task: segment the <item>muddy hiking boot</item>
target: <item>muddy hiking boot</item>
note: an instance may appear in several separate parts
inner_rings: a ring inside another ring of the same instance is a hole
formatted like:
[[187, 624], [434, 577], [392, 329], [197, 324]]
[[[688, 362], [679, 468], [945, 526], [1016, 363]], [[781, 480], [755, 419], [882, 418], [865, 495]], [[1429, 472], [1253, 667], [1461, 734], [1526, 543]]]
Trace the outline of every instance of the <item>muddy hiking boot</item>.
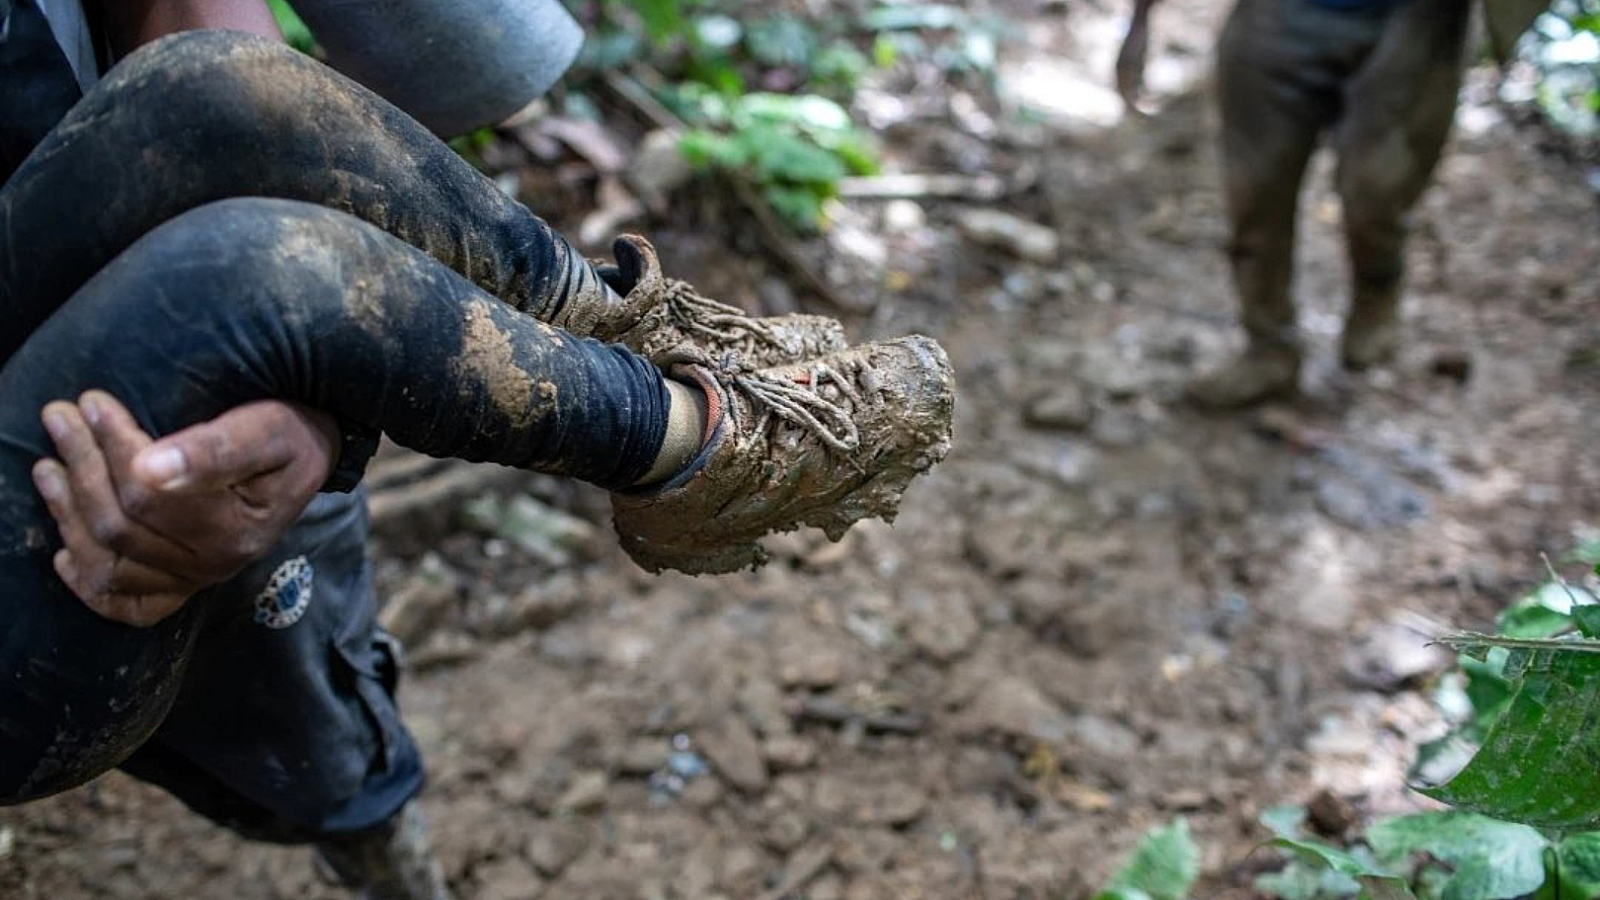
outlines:
[[431, 848], [426, 827], [415, 801], [408, 803], [390, 819], [375, 828], [322, 841], [316, 845], [317, 856], [333, 873], [338, 881], [360, 900], [453, 900]]
[[1297, 390], [1300, 361], [1299, 354], [1291, 349], [1251, 347], [1223, 366], [1191, 383], [1186, 392], [1190, 399], [1203, 406], [1219, 409], [1236, 408], [1274, 398], [1291, 395]]
[[589, 333], [598, 338], [622, 344], [658, 364], [686, 346], [696, 347], [719, 359], [736, 355], [744, 366], [756, 368], [803, 360], [844, 349], [847, 345], [842, 325], [830, 317], [802, 314], [756, 317], [733, 305], [702, 296], [689, 283], [664, 277], [654, 248], [642, 237], [624, 234], [613, 243], [616, 265], [596, 264], [601, 278], [622, 297], [620, 305]]
[[767, 555], [757, 542], [764, 535], [805, 525], [819, 526], [835, 541], [856, 521], [870, 516], [892, 521], [908, 482], [944, 457], [950, 446], [954, 392], [953, 372], [943, 349], [929, 337], [913, 336], [841, 350], [806, 361], [756, 369], [743, 365], [737, 356], [720, 358], [690, 349], [661, 362], [675, 378], [700, 384], [707, 394], [710, 410], [704, 447], [683, 473], [660, 485], [613, 494], [614, 525], [626, 552], [642, 567], [654, 573], [670, 567], [691, 574], [728, 572], [762, 563]]
[[1359, 307], [1354, 308], [1347, 320], [1341, 343], [1341, 360], [1348, 369], [1358, 372], [1391, 362], [1396, 355], [1399, 343], [1399, 327], [1397, 315], [1392, 305], [1386, 308], [1371, 309]]

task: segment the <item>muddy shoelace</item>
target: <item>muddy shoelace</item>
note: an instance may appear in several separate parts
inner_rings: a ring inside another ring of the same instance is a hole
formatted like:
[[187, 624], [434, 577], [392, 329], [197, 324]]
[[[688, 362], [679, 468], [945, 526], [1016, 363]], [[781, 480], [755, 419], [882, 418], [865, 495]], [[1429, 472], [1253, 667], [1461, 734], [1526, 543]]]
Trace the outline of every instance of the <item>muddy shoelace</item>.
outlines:
[[815, 364], [808, 371], [806, 381], [778, 377], [760, 372], [732, 374], [731, 382], [749, 397], [773, 414], [814, 435], [826, 446], [842, 454], [849, 454], [860, 446], [859, 431], [847, 408], [822, 396], [820, 392], [824, 382], [830, 382], [853, 404], [859, 405], [863, 400], [846, 375], [827, 365]]
[[728, 352], [716, 357], [700, 348], [680, 348], [657, 362], [668, 371], [675, 365], [687, 365], [701, 370], [725, 391], [736, 390], [748, 398], [761, 413], [754, 430], [759, 431], [765, 427], [765, 415], [773, 415], [814, 436], [826, 447], [848, 457], [860, 444], [859, 430], [848, 406], [821, 396], [823, 384], [832, 384], [853, 406], [863, 403], [862, 396], [852, 383], [856, 373], [818, 362], [806, 369], [802, 377], [774, 375], [770, 370], [749, 370], [737, 352]]
[[688, 282], [666, 278], [663, 290], [663, 303], [670, 321], [689, 333], [716, 343], [735, 347], [747, 337], [762, 341], [774, 347], [783, 348], [784, 344], [771, 325], [735, 306], [701, 295]]

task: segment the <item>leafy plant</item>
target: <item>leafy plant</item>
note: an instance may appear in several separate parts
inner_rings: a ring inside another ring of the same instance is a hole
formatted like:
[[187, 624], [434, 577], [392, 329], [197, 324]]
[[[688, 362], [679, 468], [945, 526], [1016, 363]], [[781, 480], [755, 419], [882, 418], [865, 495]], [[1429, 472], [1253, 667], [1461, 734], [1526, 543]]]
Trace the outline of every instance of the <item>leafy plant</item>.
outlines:
[[1191, 838], [1186, 820], [1180, 816], [1163, 827], [1151, 830], [1143, 837], [1130, 858], [1094, 900], [1183, 900], [1199, 874], [1200, 861], [1198, 849]]
[[791, 96], [768, 93], [749, 94], [730, 99], [700, 89], [686, 88], [677, 99], [694, 111], [687, 118], [704, 124], [684, 135], [681, 146], [688, 160], [697, 167], [728, 172], [746, 178], [761, 189], [774, 208], [797, 226], [813, 227], [822, 221], [824, 202], [836, 194], [839, 181], [848, 175], [873, 173], [877, 166], [875, 155], [864, 135], [854, 127], [842, 106], [816, 95]]
[[[1419, 790], [1458, 809], [1390, 818], [1371, 825], [1362, 843], [1348, 849], [1330, 847], [1301, 834], [1302, 813], [1294, 808], [1271, 809], [1262, 821], [1278, 836], [1266, 845], [1292, 854], [1290, 866], [1257, 879], [1258, 890], [1287, 900], [1328, 900], [1347, 896], [1383, 900], [1412, 897], [1428, 900], [1505, 900], [1516, 897], [1594, 896], [1600, 893], [1600, 786], [1594, 763], [1600, 756], [1600, 732], [1594, 711], [1600, 687], [1600, 610], [1592, 594], [1561, 579], [1551, 568], [1551, 576], [1500, 615], [1497, 635], [1460, 634], [1443, 640], [1462, 651], [1464, 711], [1452, 736], [1423, 750], [1415, 776]], [[1568, 557], [1592, 566], [1600, 561], [1600, 544], [1590, 542]], [[1452, 761], [1448, 775], [1432, 777], [1441, 760]]]
[[1600, 136], [1600, 0], [1556, 0], [1548, 12], [1541, 15], [1522, 46], [1522, 57], [1540, 74], [1535, 99], [1541, 111], [1557, 128], [1580, 137]]

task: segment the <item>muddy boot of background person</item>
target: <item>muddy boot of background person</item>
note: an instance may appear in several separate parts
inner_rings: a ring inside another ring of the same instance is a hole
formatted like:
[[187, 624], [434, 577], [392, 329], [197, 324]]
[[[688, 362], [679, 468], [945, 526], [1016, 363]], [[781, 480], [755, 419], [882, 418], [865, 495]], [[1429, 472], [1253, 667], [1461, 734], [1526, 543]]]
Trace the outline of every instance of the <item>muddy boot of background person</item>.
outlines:
[[1460, 86], [1464, 41], [1469, 18], [1468, 0], [1412, 0], [1391, 13], [1379, 42], [1349, 79], [1345, 91], [1345, 114], [1332, 135], [1339, 159], [1337, 186], [1340, 194], [1353, 281], [1351, 305], [1342, 340], [1341, 355], [1345, 366], [1358, 371], [1389, 361], [1398, 349], [1400, 304], [1409, 213], [1432, 176], [1450, 128]]
[[1242, 325], [1249, 341], [1243, 354], [1188, 386], [1191, 399], [1214, 408], [1241, 406], [1296, 390], [1300, 361], [1293, 304], [1290, 296], [1298, 191], [1318, 133], [1336, 114], [1333, 90], [1310, 79], [1286, 79], [1285, 73], [1316, 71], [1308, 59], [1315, 56], [1317, 35], [1302, 28], [1300, 8], [1313, 6], [1292, 0], [1240, 0], [1227, 22], [1219, 42], [1217, 70], [1226, 195], [1231, 231], [1229, 252]]
[[334, 872], [340, 882], [362, 900], [452, 900], [438, 863], [433, 855], [426, 827], [416, 803], [411, 801], [385, 823], [375, 828], [317, 843], [316, 851]]

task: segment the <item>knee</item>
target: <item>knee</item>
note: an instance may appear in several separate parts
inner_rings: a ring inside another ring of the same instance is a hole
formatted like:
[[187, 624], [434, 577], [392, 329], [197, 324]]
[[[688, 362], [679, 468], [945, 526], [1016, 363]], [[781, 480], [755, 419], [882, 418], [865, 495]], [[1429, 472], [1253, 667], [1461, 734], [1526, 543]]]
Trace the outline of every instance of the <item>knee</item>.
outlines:
[[266, 131], [284, 128], [297, 114], [297, 93], [316, 64], [284, 45], [241, 32], [204, 30], [182, 32], [159, 39], [136, 50], [112, 69], [102, 83], [102, 90], [116, 108], [143, 109], [152, 121], [171, 123], [162, 133], [180, 134], [197, 126], [204, 132], [208, 152], [228, 152], [227, 131], [249, 140]]
[[343, 222], [341, 213], [311, 204], [264, 198], [231, 198], [210, 203], [181, 214], [152, 230], [108, 267], [104, 277], [121, 288], [107, 292], [124, 303], [141, 303], [153, 293], [160, 297], [164, 314], [192, 320], [220, 317], [236, 322], [254, 317], [273, 322], [289, 319], [310, 322], [320, 318], [319, 306], [330, 292], [322, 288], [340, 283], [348, 260], [364, 251], [363, 236]]

